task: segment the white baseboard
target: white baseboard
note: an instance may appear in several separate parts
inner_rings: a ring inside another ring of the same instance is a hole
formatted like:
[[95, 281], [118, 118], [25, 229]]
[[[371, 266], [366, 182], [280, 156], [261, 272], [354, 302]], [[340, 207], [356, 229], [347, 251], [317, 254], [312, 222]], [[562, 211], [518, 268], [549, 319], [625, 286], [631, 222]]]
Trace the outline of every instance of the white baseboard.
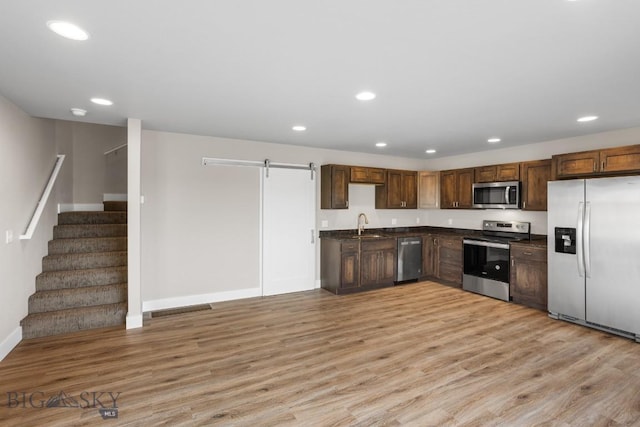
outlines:
[[0, 343], [0, 362], [19, 344], [22, 339], [22, 329], [19, 325], [15, 330]]
[[145, 312], [168, 309], [218, 302], [262, 296], [261, 288], [250, 288], [240, 290], [228, 291], [206, 294], [185, 296], [147, 301], [143, 301], [142, 307], [142, 311]]
[[79, 211], [103, 211], [104, 207], [102, 203], [90, 204], [79, 204], [72, 203], [68, 204], [58, 204], [58, 213], [64, 212]]
[[143, 325], [143, 318], [142, 314], [136, 315], [129, 315], [129, 313], [126, 317], [126, 329], [130, 329], [141, 328]]
[[116, 193], [104, 193], [103, 196], [103, 201], [127, 201], [127, 195], [126, 193], [122, 194]]

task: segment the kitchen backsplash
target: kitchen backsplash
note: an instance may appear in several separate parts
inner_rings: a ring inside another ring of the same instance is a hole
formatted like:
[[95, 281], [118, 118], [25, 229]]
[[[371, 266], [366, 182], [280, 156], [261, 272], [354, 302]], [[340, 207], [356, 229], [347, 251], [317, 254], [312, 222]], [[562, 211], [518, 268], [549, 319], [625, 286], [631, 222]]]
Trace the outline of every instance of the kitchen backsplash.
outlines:
[[[375, 187], [371, 185], [365, 185], [349, 184], [349, 209], [343, 210], [334, 210], [318, 209], [318, 230], [327, 230], [355, 229], [357, 225], [357, 218], [359, 213], [365, 213], [369, 222], [364, 228], [377, 228], [419, 226], [430, 226], [475, 229], [481, 229], [482, 221], [486, 219], [510, 221], [514, 220], [530, 222], [532, 226], [531, 234], [547, 234], [547, 213], [517, 210], [497, 210], [493, 209], [483, 210], [473, 210], [409, 209], [405, 210], [399, 209], [375, 209]], [[327, 225], [323, 226], [325, 220]]]

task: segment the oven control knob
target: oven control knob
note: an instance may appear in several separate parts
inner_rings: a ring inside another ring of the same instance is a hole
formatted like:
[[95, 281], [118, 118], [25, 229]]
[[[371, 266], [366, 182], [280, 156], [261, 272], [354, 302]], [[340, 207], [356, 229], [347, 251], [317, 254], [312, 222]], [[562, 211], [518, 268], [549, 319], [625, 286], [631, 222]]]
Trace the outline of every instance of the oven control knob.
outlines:
[[502, 269], [501, 268], [500, 265], [495, 265], [495, 269], [498, 270]]

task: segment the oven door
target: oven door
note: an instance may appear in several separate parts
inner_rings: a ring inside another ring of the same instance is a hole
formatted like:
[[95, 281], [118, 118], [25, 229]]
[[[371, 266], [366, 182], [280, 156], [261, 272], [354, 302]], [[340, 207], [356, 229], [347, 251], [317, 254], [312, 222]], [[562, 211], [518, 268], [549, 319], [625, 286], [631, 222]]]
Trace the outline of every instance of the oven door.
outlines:
[[464, 260], [463, 289], [504, 300], [509, 301], [509, 267], [510, 263], [509, 256], [509, 243], [488, 242], [469, 239], [464, 239]]

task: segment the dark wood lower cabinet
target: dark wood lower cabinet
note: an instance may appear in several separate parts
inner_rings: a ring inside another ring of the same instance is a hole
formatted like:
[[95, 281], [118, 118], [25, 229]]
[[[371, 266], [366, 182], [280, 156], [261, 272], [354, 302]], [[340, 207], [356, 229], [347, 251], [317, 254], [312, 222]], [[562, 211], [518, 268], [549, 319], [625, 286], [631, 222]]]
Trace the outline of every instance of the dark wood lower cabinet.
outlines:
[[463, 263], [463, 246], [462, 237], [454, 236], [441, 236], [437, 238], [438, 278], [441, 280], [457, 287], [462, 287]]
[[423, 237], [423, 278], [428, 279], [435, 279], [441, 281], [446, 284], [458, 287], [462, 287], [463, 255], [462, 237], [434, 234], [430, 234]]
[[321, 239], [321, 287], [337, 294], [342, 294], [394, 285], [396, 270], [396, 238], [367, 240], [351, 239]]
[[510, 291], [513, 302], [542, 310], [547, 310], [547, 251], [546, 247], [512, 243], [510, 250]]
[[396, 269], [396, 239], [384, 239], [380, 240], [376, 239], [375, 241], [368, 241], [366, 240], [361, 242], [360, 263], [360, 286], [369, 288], [387, 285], [393, 285]]

